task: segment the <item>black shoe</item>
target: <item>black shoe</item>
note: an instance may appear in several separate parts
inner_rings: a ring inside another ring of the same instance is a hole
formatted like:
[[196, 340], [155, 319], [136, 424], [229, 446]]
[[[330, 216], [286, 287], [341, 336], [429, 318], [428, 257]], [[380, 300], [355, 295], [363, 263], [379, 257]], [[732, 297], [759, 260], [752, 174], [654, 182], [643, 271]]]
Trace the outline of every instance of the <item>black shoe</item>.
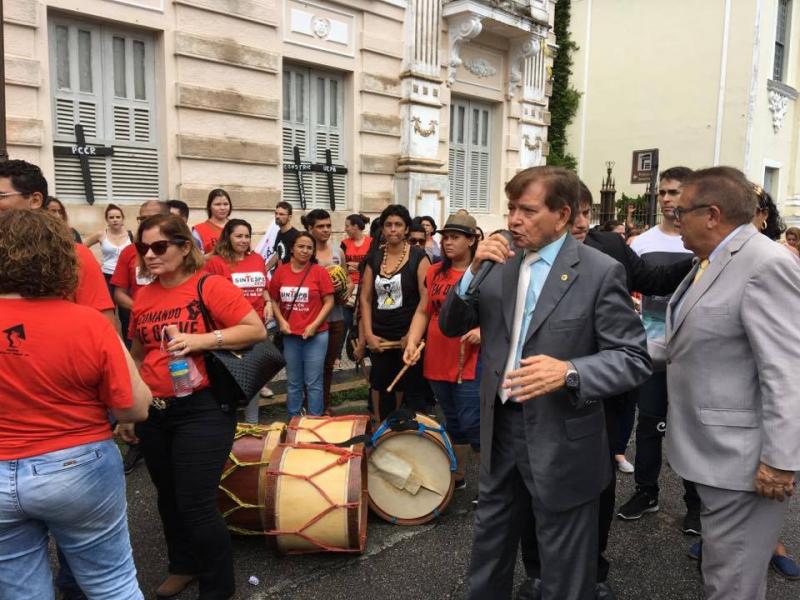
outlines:
[[528, 577], [523, 582], [518, 591], [516, 598], [516, 600], [541, 600], [542, 596], [542, 592], [541, 588], [542, 584], [541, 579], [537, 578], [533, 579]]
[[595, 587], [595, 600], [617, 600], [617, 598], [613, 591], [607, 582], [598, 582]]
[[683, 521], [682, 532], [688, 535], [700, 536], [702, 533], [702, 529], [699, 509], [692, 509], [688, 509]]
[[455, 480], [454, 486], [454, 490], [456, 491], [465, 489], [467, 484], [466, 483], [466, 479], [463, 478]]
[[627, 520], [635, 520], [640, 518], [646, 513], [657, 512], [659, 509], [658, 498], [647, 491], [642, 490], [638, 490], [620, 509], [617, 514], [620, 519]]
[[143, 458], [139, 445], [129, 445], [128, 450], [123, 460], [124, 472], [126, 475], [130, 474], [141, 461]]

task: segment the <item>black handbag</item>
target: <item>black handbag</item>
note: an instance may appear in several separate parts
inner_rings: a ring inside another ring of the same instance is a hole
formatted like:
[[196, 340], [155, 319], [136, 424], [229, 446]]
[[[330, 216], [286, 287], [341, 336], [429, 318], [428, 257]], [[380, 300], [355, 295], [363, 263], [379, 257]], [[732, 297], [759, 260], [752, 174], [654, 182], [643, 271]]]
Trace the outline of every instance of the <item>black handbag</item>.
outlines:
[[[206, 369], [214, 396], [220, 404], [236, 407], [246, 406], [250, 401], [286, 364], [282, 353], [269, 341], [265, 340], [246, 348], [235, 350], [211, 350], [204, 353]], [[203, 300], [202, 289], [205, 281], [209, 275], [203, 275], [198, 282], [197, 289], [201, 313], [208, 333], [218, 329]]]
[[[298, 285], [292, 301], [285, 317], [284, 317], [287, 321], [292, 312], [301, 289], [302, 285], [311, 269], [310, 265], [306, 268], [305, 272]], [[273, 336], [273, 343], [281, 353], [284, 351], [283, 342], [284, 334], [279, 328]]]

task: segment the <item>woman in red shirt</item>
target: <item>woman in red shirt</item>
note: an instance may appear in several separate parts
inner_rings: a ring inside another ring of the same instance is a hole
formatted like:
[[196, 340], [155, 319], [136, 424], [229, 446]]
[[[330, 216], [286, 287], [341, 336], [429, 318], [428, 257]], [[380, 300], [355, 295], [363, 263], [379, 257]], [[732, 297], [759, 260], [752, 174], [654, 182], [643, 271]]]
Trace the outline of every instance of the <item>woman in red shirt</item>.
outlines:
[[[264, 322], [268, 322], [272, 317], [271, 303], [266, 289], [267, 281], [267, 274], [263, 257], [258, 253], [251, 251], [251, 226], [247, 221], [240, 219], [231, 219], [225, 226], [211, 257], [206, 262], [204, 268], [206, 272], [223, 276], [241, 290], [245, 299], [251, 304], [257, 315], [263, 316]], [[245, 422], [258, 424], [259, 407], [257, 394], [245, 408]]]
[[141, 598], [131, 551], [127, 523], [124, 476], [121, 457], [111, 437], [108, 412], [121, 422], [144, 420], [151, 397], [110, 322], [95, 309], [68, 301], [74, 296], [79, 276], [79, 259], [71, 235], [62, 221], [44, 211], [11, 209], [0, 214], [0, 407], [0, 596], [11, 598], [53, 598], [53, 581], [48, 558], [47, 533], [52, 534], [87, 596], [94, 598]]
[[[230, 535], [217, 508], [217, 487], [232, 444], [236, 423], [236, 408], [220, 404], [211, 392], [202, 353], [208, 349], [242, 349], [266, 338], [266, 332], [262, 321], [237, 287], [223, 277], [211, 275], [204, 281], [202, 301], [219, 330], [209, 331], [201, 313], [198, 285], [202, 272], [203, 257], [193, 243], [188, 227], [178, 215], [157, 215], [144, 220], [139, 226], [136, 245], [141, 268], [154, 277], [153, 283], [139, 289], [134, 301], [131, 318], [134, 337], [132, 352], [139, 363], [141, 375], [155, 396], [148, 420], [136, 426], [133, 442], [138, 437], [148, 470], [158, 493], [158, 504], [166, 539], [169, 562], [169, 575], [156, 592], [160, 597], [176, 595], [195, 578], [199, 579], [201, 598], [229, 598], [234, 592], [234, 576]], [[175, 357], [189, 357], [194, 367], [190, 394], [176, 397], [182, 390], [173, 384], [169, 363]]]
[[219, 240], [223, 228], [228, 221], [233, 208], [229, 194], [224, 189], [218, 188], [212, 190], [209, 194], [206, 207], [208, 218], [205, 222], [195, 225], [192, 229], [193, 238], [204, 255], [210, 255]]
[[442, 235], [443, 260], [431, 266], [426, 277], [428, 293], [427, 303], [418, 305], [409, 332], [404, 361], [409, 364], [415, 363], [413, 349], [417, 347], [421, 339], [427, 335], [423, 366], [423, 372], [442, 408], [445, 418], [447, 431], [453, 440], [458, 465], [456, 485], [463, 487], [465, 467], [470, 454], [470, 446], [476, 454], [480, 452], [480, 386], [479, 359], [480, 328], [475, 328], [460, 338], [445, 337], [439, 327], [439, 312], [450, 289], [457, 284], [473, 259], [478, 239], [475, 219], [465, 211], [461, 210], [449, 217], [443, 229], [438, 232]]
[[315, 263], [315, 239], [307, 231], [297, 234], [290, 252], [290, 261], [277, 268], [270, 281], [269, 290], [275, 318], [284, 337], [283, 347], [287, 376], [287, 408], [290, 417], [299, 415], [303, 404], [303, 385], [306, 387], [310, 415], [321, 416], [324, 410], [323, 389], [323, 373], [328, 344], [328, 328], [327, 317], [334, 305], [333, 284], [327, 270]]
[[[349, 343], [351, 329], [353, 325], [362, 267], [371, 246], [372, 238], [364, 233], [366, 226], [370, 221], [369, 217], [359, 214], [350, 214], [345, 221], [345, 232], [347, 236], [341, 243], [341, 248], [345, 255], [347, 270], [353, 285], [353, 289], [346, 304], [343, 308], [345, 333], [342, 339], [342, 347]], [[342, 353], [340, 347], [337, 356]]]

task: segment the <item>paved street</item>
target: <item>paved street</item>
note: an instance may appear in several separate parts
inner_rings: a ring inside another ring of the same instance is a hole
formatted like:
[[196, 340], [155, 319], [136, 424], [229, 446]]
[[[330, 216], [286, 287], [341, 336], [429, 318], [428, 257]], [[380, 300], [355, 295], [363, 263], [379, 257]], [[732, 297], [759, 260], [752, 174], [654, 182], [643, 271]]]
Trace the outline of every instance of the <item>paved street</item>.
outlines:
[[[363, 556], [322, 554], [283, 557], [266, 548], [263, 539], [235, 537], [234, 543], [238, 600], [297, 599], [301, 600], [464, 598], [468, 589], [465, 579], [470, 553], [473, 515], [470, 501], [476, 492], [476, 471], [473, 467], [466, 491], [459, 491], [440, 522], [417, 527], [393, 526], [373, 516], [369, 518], [367, 551]], [[682, 517], [682, 486], [672, 471], [665, 468], [660, 512], [633, 523], [614, 522], [608, 555], [612, 562], [611, 582], [620, 600], [659, 599], [700, 599], [699, 580], [695, 562], [686, 557], [686, 550], [694, 539], [683, 535], [678, 528]], [[129, 514], [134, 555], [143, 591], [149, 598], [165, 573], [165, 552], [155, 501], [155, 494], [145, 468], [141, 467], [128, 477]], [[770, 572], [768, 599], [773, 600], [794, 600], [800, 596], [800, 582], [786, 582]], [[783, 536], [791, 554], [800, 552], [799, 510], [795, 499]], [[633, 476], [618, 474], [618, 500], [626, 498], [632, 489]], [[178, 597], [184, 600], [196, 597], [196, 587]], [[247, 582], [252, 574], [260, 580], [256, 587]], [[522, 566], [518, 563], [517, 583], [522, 580]], [[268, 413], [277, 415], [281, 409], [274, 407]]]

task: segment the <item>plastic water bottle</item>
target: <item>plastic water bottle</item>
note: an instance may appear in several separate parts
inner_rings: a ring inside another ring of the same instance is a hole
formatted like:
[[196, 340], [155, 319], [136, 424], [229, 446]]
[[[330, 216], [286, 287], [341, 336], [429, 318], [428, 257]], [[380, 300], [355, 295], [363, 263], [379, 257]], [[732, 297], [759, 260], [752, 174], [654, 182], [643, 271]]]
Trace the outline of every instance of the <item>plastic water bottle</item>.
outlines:
[[[193, 389], [190, 366], [190, 362], [192, 359], [188, 357], [171, 354], [168, 363], [168, 368], [171, 378], [175, 397], [184, 397], [193, 394]], [[179, 331], [176, 325], [171, 325], [165, 328], [165, 332], [167, 343]]]

